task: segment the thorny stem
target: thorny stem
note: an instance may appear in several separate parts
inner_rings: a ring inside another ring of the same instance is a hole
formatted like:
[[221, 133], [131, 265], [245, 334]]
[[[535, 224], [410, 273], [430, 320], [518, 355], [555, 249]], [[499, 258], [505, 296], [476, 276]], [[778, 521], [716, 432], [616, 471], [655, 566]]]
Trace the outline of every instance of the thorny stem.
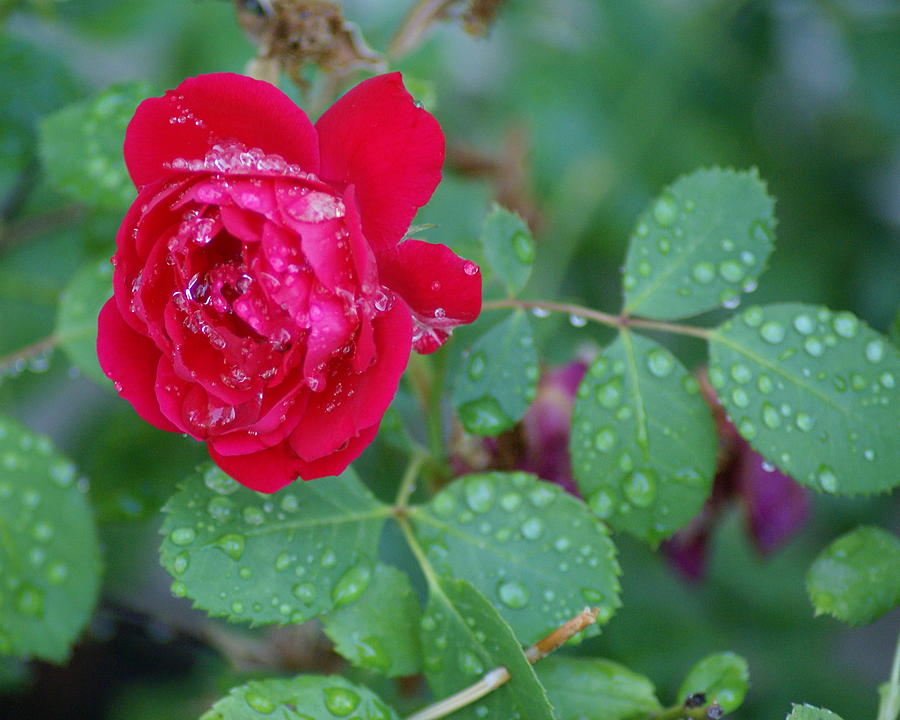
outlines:
[[895, 720], [900, 712], [900, 634], [898, 634], [898, 639], [893, 660], [890, 677], [887, 683], [887, 686], [882, 696], [879, 708], [878, 720]]
[[[473, 703], [500, 687], [512, 678], [505, 667], [498, 667], [485, 674], [479, 681], [457, 693], [434, 704], [410, 716], [406, 720], [437, 720]], [[532, 665], [558, 648], [576, 634], [596, 621], [599, 612], [598, 608], [585, 608], [582, 612], [525, 650], [525, 657]]]
[[20, 364], [51, 350], [59, 343], [59, 336], [52, 334], [44, 338], [0, 358], [0, 374], [4, 373]]
[[537, 309], [547, 311], [565, 313], [618, 329], [630, 327], [638, 327], [707, 339], [711, 335], [711, 330], [694, 326], [662, 322], [633, 317], [625, 315], [617, 316], [575, 304], [563, 303], [542, 300], [534, 301], [507, 298], [483, 303], [482, 309], [487, 310], [510, 308]]
[[423, 42], [425, 34], [433, 23], [447, 7], [457, 0], [420, 0], [408, 12], [401, 26], [393, 37], [388, 50], [388, 56], [391, 61], [395, 61], [407, 55], [413, 51]]

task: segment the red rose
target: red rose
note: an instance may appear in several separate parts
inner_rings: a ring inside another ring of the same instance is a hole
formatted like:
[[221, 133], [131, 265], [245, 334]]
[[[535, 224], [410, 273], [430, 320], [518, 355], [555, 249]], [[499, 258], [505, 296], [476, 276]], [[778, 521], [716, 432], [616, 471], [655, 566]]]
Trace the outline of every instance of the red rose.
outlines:
[[212, 74], [189, 79], [163, 97], [144, 100], [129, 125], [123, 151], [139, 195], [120, 226], [115, 257], [114, 296], [99, 313], [98, 355], [104, 371], [143, 418], [161, 429], [185, 433], [207, 443], [211, 457], [225, 472], [252, 489], [271, 493], [299, 476], [306, 479], [338, 474], [372, 441], [413, 348], [427, 354], [441, 345], [455, 325], [474, 321], [481, 308], [481, 277], [478, 267], [442, 245], [401, 239], [418, 208], [427, 202], [440, 179], [444, 142], [436, 119], [414, 104], [397, 73], [368, 79], [343, 96], [312, 126], [304, 112], [274, 86], [236, 74]]

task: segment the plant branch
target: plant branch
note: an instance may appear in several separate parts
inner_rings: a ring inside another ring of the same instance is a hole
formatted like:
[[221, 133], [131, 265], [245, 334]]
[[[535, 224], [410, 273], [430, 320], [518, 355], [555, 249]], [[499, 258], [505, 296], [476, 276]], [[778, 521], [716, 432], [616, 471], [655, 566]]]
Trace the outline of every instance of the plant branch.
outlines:
[[408, 12], [401, 26], [395, 34], [389, 45], [388, 56], [390, 60], [395, 61], [409, 54], [422, 44], [426, 32], [448, 7], [456, 2], [456, 0], [420, 0]]
[[[474, 684], [453, 695], [438, 702], [410, 716], [407, 720], [438, 720], [475, 702], [500, 687], [512, 678], [506, 668], [501, 666], [490, 671]], [[585, 608], [582, 612], [525, 650], [524, 654], [529, 663], [534, 664], [544, 657], [558, 648], [576, 634], [595, 622], [599, 612], [598, 608]]]
[[565, 313], [607, 326], [619, 329], [630, 327], [636, 327], [673, 333], [707, 339], [712, 331], [708, 329], [694, 326], [670, 323], [631, 317], [626, 315], [618, 316], [574, 304], [549, 301], [535, 301], [507, 298], [483, 303], [482, 309], [490, 310], [509, 308], [535, 309], [550, 312]]
[[882, 693], [878, 716], [878, 720], [896, 720], [900, 711], [900, 635], [899, 633], [891, 670], [890, 677], [885, 686]]
[[682, 705], [674, 706], [661, 711], [652, 716], [652, 720], [710, 720], [724, 717], [719, 705], [715, 702], [708, 705], [704, 705], [697, 707], [689, 708]]
[[414, 449], [401, 481], [395, 503], [394, 513], [405, 513], [408, 501], [410, 496], [415, 489], [415, 482], [418, 476], [420, 470], [426, 459], [426, 452], [418, 447]]
[[0, 375], [12, 372], [17, 374], [24, 364], [30, 360], [51, 350], [59, 343], [60, 339], [56, 334], [51, 335], [4, 356], [0, 357]]

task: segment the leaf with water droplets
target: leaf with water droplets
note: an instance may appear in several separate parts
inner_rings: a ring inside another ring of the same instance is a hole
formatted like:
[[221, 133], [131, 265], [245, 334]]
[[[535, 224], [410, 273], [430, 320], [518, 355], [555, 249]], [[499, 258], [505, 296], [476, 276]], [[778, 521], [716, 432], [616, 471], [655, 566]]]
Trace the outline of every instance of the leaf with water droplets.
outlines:
[[113, 86], [91, 99], [70, 105], [42, 120], [40, 127], [40, 150], [43, 166], [51, 182], [59, 189], [74, 199], [95, 206], [116, 210], [126, 207], [134, 198], [136, 193], [125, 166], [122, 151], [125, 129], [139, 103], [154, 92], [146, 83], [129, 83]]
[[55, 334], [74, 365], [89, 378], [104, 386], [112, 387], [112, 383], [102, 371], [97, 360], [96, 340], [97, 334], [97, 318], [102, 307], [112, 294], [112, 266], [108, 259], [90, 261], [76, 272], [60, 296], [57, 313]]
[[651, 340], [624, 330], [590, 367], [577, 391], [570, 442], [574, 476], [592, 511], [618, 529], [624, 530], [655, 544], [687, 523], [701, 507], [708, 494], [714, 472], [717, 442], [710, 411], [691, 375], [668, 350]]
[[539, 376], [538, 361], [531, 327], [527, 315], [518, 309], [489, 330], [474, 343], [463, 363], [463, 368], [457, 375], [453, 393], [453, 401], [463, 425], [467, 431], [478, 435], [495, 436], [513, 427], [522, 417], [535, 396]]
[[370, 585], [357, 602], [336, 609], [324, 618], [324, 631], [334, 641], [337, 652], [357, 666], [369, 668], [393, 677], [415, 675], [421, 667], [421, 651], [419, 641], [420, 606], [407, 575], [393, 567], [379, 565], [375, 568]]
[[421, 621], [421, 635], [426, 678], [435, 697], [442, 698], [455, 693], [477, 682], [488, 673], [500, 667], [505, 667], [511, 678], [507, 683], [475, 703], [452, 714], [455, 720], [552, 720], [554, 716], [546, 694], [512, 630], [488, 599], [466, 580], [442, 579], [430, 585], [428, 603]]
[[715, 168], [698, 170], [677, 180], [644, 211], [631, 238], [623, 273], [625, 313], [660, 319], [671, 319], [687, 317], [721, 306], [736, 307], [742, 293], [753, 291], [773, 248], [774, 225], [774, 202], [754, 169], [740, 172]]
[[900, 540], [893, 534], [876, 527], [862, 526], [834, 540], [817, 558], [808, 572], [806, 580], [807, 590], [817, 615], [829, 614], [852, 625], [868, 624], [900, 604]]
[[535, 667], [539, 680], [546, 689], [558, 720], [632, 720], [636, 717], [644, 717], [661, 709], [654, 687], [649, 679], [633, 672], [621, 665], [605, 659], [550, 656], [540, 661]]
[[231, 689], [228, 695], [218, 701], [199, 720], [257, 720], [261, 717], [271, 717], [280, 720], [334, 720], [339, 717], [355, 720], [399, 720], [398, 715], [372, 691], [338, 676], [302, 675], [289, 679], [276, 679], [256, 680]]
[[821, 307], [798, 304], [752, 306], [711, 333], [709, 380], [739, 432], [770, 462], [799, 482], [827, 493], [848, 494], [884, 492], [900, 483], [900, 443], [896, 442], [900, 423], [900, 388], [900, 351], [849, 312], [833, 312]]
[[516, 295], [525, 285], [531, 273], [535, 253], [532, 235], [525, 221], [517, 214], [495, 203], [486, 218], [481, 240], [487, 261], [495, 276], [502, 282], [510, 296]]
[[524, 473], [485, 473], [466, 476], [449, 485], [424, 506], [410, 510], [414, 530], [434, 569], [440, 576], [467, 579], [494, 603], [523, 644], [533, 643], [581, 611], [587, 604], [599, 608], [599, 622], [585, 632], [595, 635], [619, 605], [619, 570], [614, 547], [603, 524], [589, 512], [585, 504], [556, 486]]
[[803, 705], [793, 704], [791, 713], [785, 720], [843, 720], [837, 715], [829, 710], [820, 708], [805, 704]]
[[73, 464], [57, 453], [47, 438], [33, 434], [11, 420], [0, 418], [0, 586], [0, 655], [13, 655], [27, 658], [36, 657], [60, 663], [66, 658], [70, 647], [89, 618], [96, 600], [100, 573], [99, 548], [91, 511]]
[[691, 695], [699, 693], [704, 694], [709, 702], [717, 702], [726, 713], [731, 713], [741, 705], [749, 687], [749, 669], [745, 658], [731, 652], [725, 652], [710, 655], [695, 664], [681, 684], [677, 698], [682, 701]]
[[259, 494], [241, 486], [211, 465], [187, 481], [164, 507], [162, 563], [175, 580], [172, 586], [173, 595], [190, 597], [198, 607], [213, 615], [254, 624], [277, 623], [300, 623], [357, 600], [366, 591], [374, 570], [380, 533], [390, 509], [376, 500], [349, 469], [339, 477], [308, 482], [298, 481], [273, 495]]

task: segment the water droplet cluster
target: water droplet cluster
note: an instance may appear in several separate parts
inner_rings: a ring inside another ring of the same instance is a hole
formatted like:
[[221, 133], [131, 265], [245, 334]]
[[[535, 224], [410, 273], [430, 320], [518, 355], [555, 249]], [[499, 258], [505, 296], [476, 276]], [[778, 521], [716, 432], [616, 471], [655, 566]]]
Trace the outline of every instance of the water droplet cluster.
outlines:
[[850, 313], [797, 304], [751, 307], [722, 326], [713, 337], [709, 380], [740, 433], [754, 444], [770, 461], [797, 480], [826, 493], [873, 492], [890, 486], [893, 481], [884, 476], [883, 467], [897, 467], [900, 459], [896, 443], [886, 439], [898, 426], [896, 411], [898, 396], [895, 379], [900, 371], [897, 351]]

